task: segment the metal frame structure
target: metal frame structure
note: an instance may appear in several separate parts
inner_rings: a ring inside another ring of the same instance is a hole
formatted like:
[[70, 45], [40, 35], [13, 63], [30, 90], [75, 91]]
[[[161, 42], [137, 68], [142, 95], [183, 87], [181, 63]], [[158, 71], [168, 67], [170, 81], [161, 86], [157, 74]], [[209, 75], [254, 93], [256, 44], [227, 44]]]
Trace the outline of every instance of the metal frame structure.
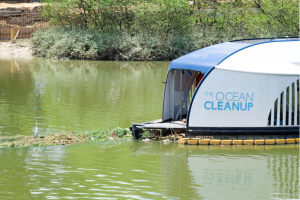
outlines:
[[0, 12], [0, 40], [9, 40], [13, 37], [15, 37], [16, 36], [11, 36], [11, 34], [16, 34], [19, 30], [19, 34], [17, 36], [18, 39], [26, 38], [30, 38], [32, 37], [32, 33], [47, 26], [47, 22], [42, 18], [42, 14], [40, 13], [31, 13], [27, 12], [23, 13], [19, 11], [3, 11], [5, 12]]

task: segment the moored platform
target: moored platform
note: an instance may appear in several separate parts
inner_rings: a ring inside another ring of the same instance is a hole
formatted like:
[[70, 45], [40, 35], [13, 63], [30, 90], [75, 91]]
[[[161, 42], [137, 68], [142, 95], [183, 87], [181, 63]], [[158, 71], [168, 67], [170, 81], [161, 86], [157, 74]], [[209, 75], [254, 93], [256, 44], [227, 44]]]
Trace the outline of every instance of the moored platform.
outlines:
[[146, 129], [172, 129], [170, 128], [175, 129], [186, 129], [186, 124], [180, 121], [172, 121], [174, 122], [164, 123], [158, 123], [148, 124], [144, 124], [142, 127]]
[[139, 124], [135, 123], [131, 125], [133, 126], [130, 128], [132, 130], [134, 138], [139, 138], [141, 132], [146, 129], [150, 130], [155, 129], [160, 129], [161, 133], [160, 132], [160, 136], [165, 135], [168, 133], [175, 132], [184, 132], [185, 134], [186, 128], [186, 123], [185, 123], [182, 121], [178, 121], [164, 122], [163, 124], [161, 119], [157, 119], [159, 120], [155, 120]]

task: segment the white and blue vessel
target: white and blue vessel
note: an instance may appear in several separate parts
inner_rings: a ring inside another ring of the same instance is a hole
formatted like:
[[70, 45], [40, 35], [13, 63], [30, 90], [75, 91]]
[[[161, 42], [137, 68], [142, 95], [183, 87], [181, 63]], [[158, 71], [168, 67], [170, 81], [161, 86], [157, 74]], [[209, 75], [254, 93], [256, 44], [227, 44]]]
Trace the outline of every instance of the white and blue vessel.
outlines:
[[250, 39], [227, 42], [210, 46], [190, 53], [171, 62], [168, 71], [165, 85], [162, 114], [162, 119], [141, 124], [133, 124], [133, 130], [138, 138], [138, 129], [161, 129], [166, 132], [172, 129], [185, 132], [186, 137], [205, 136], [211, 136], [215, 138], [226, 139], [287, 138], [299, 138], [299, 86], [300, 64], [300, 43], [299, 38], [278, 38], [274, 39]]

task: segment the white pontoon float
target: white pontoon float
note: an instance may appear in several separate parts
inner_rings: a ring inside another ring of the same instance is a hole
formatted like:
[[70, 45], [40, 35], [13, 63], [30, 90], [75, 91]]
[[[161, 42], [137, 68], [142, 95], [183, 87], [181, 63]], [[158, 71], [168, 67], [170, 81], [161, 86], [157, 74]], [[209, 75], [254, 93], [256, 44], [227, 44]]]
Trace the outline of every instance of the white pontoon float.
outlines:
[[300, 64], [300, 43], [299, 38], [278, 38], [276, 39], [256, 39], [232, 41], [210, 46], [188, 54], [171, 62], [165, 84], [162, 119], [140, 124], [133, 124], [132, 128], [134, 136], [139, 137], [139, 131], [143, 129], [161, 129], [163, 133], [173, 130], [178, 131], [185, 131], [186, 137], [207, 136], [223, 139], [290, 138], [299, 137], [299, 86]]

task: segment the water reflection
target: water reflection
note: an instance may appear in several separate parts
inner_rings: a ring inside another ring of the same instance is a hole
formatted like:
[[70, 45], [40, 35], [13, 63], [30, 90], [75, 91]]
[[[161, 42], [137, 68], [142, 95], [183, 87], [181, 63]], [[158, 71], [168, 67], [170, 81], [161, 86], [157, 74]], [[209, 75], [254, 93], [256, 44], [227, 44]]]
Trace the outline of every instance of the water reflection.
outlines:
[[37, 120], [39, 129], [42, 134], [49, 134], [54, 132], [67, 131], [82, 131], [103, 128], [128, 127], [135, 122], [141, 122], [161, 118], [161, 105], [163, 93], [163, 86], [162, 81], [164, 81], [169, 62], [122, 62], [80, 61], [54, 61], [42, 59], [22, 60], [0, 60], [0, 135], [4, 135], [25, 134], [29, 135], [33, 134], [34, 126]]
[[0, 185], [1, 189], [0, 194], [1, 199], [21, 199], [25, 196], [29, 199], [81, 199], [85, 198], [92, 199], [102, 198], [107, 199], [232, 199], [234, 193], [234, 199], [299, 199], [299, 145], [266, 146], [261, 146], [258, 150], [255, 146], [245, 148], [243, 147], [238, 149], [231, 146], [226, 148], [211, 146], [195, 146], [191, 147], [174, 144], [165, 145], [158, 143], [147, 144], [135, 141], [131, 142], [107, 143], [99, 145], [83, 145], [59, 147], [27, 148], [11, 150], [5, 149], [0, 150], [2, 160], [0, 164]]

